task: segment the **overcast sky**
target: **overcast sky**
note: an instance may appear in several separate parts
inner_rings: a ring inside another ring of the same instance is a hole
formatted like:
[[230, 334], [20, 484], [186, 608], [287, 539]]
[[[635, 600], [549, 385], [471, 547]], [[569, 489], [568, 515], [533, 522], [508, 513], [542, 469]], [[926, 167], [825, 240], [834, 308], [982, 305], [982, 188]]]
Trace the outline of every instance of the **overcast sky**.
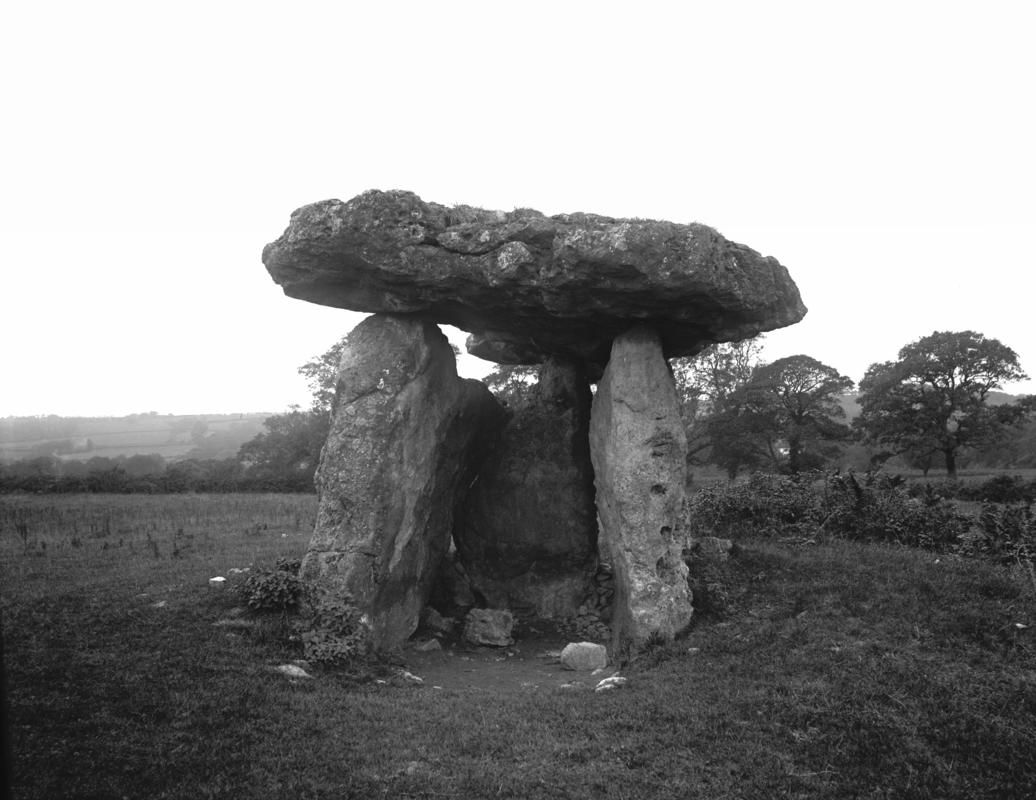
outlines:
[[[296, 367], [325, 349], [363, 317], [285, 298], [260, 264], [261, 248], [283, 232], [293, 208], [329, 197], [348, 199], [367, 189], [410, 189], [431, 202], [704, 222], [788, 266], [810, 311], [803, 323], [768, 335], [765, 359], [805, 352], [858, 381], [869, 364], [894, 358], [900, 347], [936, 330], [977, 330], [1016, 349], [1027, 372], [1036, 375], [1033, 236], [1036, 231], [1036, 131], [1033, 96], [1036, 55], [1031, 3], [877, 2], [552, 2], [116, 3], [6, 3], [0, 11], [0, 66], [4, 121], [0, 129], [0, 337], [0, 415], [278, 411], [309, 398]], [[491, 366], [465, 358], [463, 372], [476, 376]], [[1036, 392], [1032, 380], [1006, 390]]]

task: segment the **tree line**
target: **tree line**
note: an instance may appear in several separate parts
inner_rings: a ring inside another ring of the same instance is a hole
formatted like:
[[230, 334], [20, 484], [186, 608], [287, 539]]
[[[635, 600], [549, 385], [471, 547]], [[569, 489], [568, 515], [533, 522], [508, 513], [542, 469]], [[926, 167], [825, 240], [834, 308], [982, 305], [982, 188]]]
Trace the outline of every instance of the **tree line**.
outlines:
[[[1036, 397], [1026, 397], [1011, 403], [991, 404], [990, 395], [1007, 384], [1027, 378], [1014, 351], [997, 340], [973, 331], [935, 332], [903, 347], [894, 361], [871, 364], [860, 383], [855, 401], [859, 414], [850, 422], [844, 400], [857, 387], [849, 377], [807, 355], [793, 355], [769, 363], [761, 362], [762, 338], [709, 346], [696, 356], [671, 360], [688, 441], [688, 461], [693, 465], [714, 464], [733, 478], [742, 473], [759, 470], [792, 474], [835, 466], [877, 468], [891, 460], [926, 473], [941, 463], [950, 479], [956, 479], [962, 460], [979, 459], [992, 466], [1036, 466], [1036, 427], [1031, 423]], [[497, 366], [485, 382], [511, 404], [522, 402], [536, 367]]]
[[956, 479], [962, 458], [973, 458], [1021, 434], [1036, 405], [1036, 397], [1026, 397], [1011, 403], [990, 404], [990, 393], [1026, 378], [1015, 352], [1001, 342], [973, 331], [932, 333], [902, 347], [896, 360], [872, 364], [861, 380], [855, 400], [860, 412], [849, 425], [845, 406], [838, 400], [855, 387], [852, 380], [809, 356], [795, 355], [766, 364], [757, 362], [758, 343], [752, 341], [715, 346], [676, 367], [693, 455], [724, 468], [731, 477], [742, 471], [765, 469], [791, 474], [832, 465], [852, 443], [862, 447], [867, 467], [877, 467], [894, 458], [925, 473], [941, 463], [949, 479]]
[[[671, 360], [688, 441], [688, 461], [693, 465], [713, 464], [731, 477], [754, 471], [794, 473], [835, 466], [878, 467], [890, 461], [925, 472], [941, 463], [952, 480], [968, 458], [1009, 467], [1036, 466], [1036, 396], [1009, 403], [991, 404], [991, 393], [1026, 377], [1015, 352], [999, 341], [972, 331], [934, 333], [904, 346], [894, 361], [871, 364], [858, 387], [858, 415], [850, 422], [843, 401], [856, 386], [851, 379], [808, 355], [793, 355], [768, 363], [761, 361], [762, 339], [712, 345], [696, 356]], [[347, 339], [343, 337], [322, 354], [299, 367], [313, 395], [309, 409], [294, 408], [264, 420], [264, 431], [241, 447], [236, 458], [166, 461], [157, 454], [75, 461], [45, 456], [0, 466], [0, 491], [137, 492], [228, 491], [311, 491], [335, 396], [338, 363]], [[497, 365], [483, 381], [505, 404], [523, 404], [539, 368], [532, 366]]]
[[187, 458], [170, 461], [158, 454], [128, 456], [96, 457], [85, 460], [64, 460], [55, 456], [39, 456], [0, 465], [0, 492], [65, 493], [139, 493], [160, 494], [190, 492], [308, 492], [313, 490], [311, 475], [260, 473], [250, 469], [236, 457], [216, 459]]

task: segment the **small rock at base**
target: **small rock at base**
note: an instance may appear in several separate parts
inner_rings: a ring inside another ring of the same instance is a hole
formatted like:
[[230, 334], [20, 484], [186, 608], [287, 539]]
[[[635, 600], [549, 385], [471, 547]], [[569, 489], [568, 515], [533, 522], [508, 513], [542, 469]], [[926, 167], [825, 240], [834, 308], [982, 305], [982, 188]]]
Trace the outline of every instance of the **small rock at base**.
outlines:
[[449, 617], [445, 617], [433, 608], [427, 607], [423, 615], [422, 623], [430, 633], [435, 633], [448, 634], [452, 633], [457, 621]]
[[223, 589], [226, 584], [226, 578], [221, 576], [217, 576], [209, 579], [208, 584], [210, 588], [219, 589]]
[[571, 670], [581, 670], [590, 671], [605, 667], [607, 663], [607, 649], [602, 645], [590, 642], [579, 642], [577, 643], [570, 643], [561, 651], [560, 658], [562, 666]]
[[442, 650], [442, 644], [435, 638], [415, 644], [413, 650], [421, 652], [430, 652]]

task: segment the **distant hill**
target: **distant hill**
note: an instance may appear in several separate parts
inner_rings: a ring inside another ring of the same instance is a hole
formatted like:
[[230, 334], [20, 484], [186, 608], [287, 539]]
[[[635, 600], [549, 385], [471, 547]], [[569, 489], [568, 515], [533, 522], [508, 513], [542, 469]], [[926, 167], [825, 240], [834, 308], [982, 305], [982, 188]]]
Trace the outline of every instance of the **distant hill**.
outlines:
[[264, 430], [263, 423], [272, 413], [257, 413], [192, 415], [137, 414], [123, 417], [11, 417], [0, 419], [0, 460], [8, 461], [45, 456], [56, 456], [65, 460], [86, 460], [96, 456], [112, 457], [121, 455], [158, 454], [170, 461], [183, 458], [228, 458], [236, 455], [240, 446]]

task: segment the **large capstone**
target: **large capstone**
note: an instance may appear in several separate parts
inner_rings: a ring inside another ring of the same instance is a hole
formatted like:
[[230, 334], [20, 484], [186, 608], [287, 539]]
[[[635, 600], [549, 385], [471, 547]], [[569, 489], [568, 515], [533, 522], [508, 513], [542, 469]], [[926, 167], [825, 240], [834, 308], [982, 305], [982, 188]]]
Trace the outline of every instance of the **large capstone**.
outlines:
[[615, 605], [612, 619], [613, 645], [618, 653], [653, 639], [669, 640], [688, 625], [692, 612], [687, 572], [675, 532], [685, 490], [687, 445], [679, 413], [673, 376], [664, 357], [658, 334], [650, 328], [640, 327], [618, 337], [593, 401], [590, 431], [590, 449], [595, 474], [601, 558], [611, 562], [615, 583]]
[[574, 616], [590, 588], [596, 553], [597, 525], [588, 437], [591, 395], [586, 372], [579, 364], [551, 357], [540, 367], [539, 380], [525, 401], [515, 406], [507, 424], [481, 468], [458, 516], [454, 537], [458, 553], [474, 590], [487, 605], [545, 617]]
[[706, 225], [608, 217], [582, 213], [547, 216], [528, 208], [505, 212], [431, 204], [407, 191], [369, 191], [346, 202], [331, 199], [295, 210], [285, 234], [264, 249], [263, 263], [287, 295], [312, 302], [360, 311], [402, 314], [471, 331], [468, 347], [474, 354], [503, 363], [538, 363], [551, 354], [604, 366], [614, 338], [638, 323], [649, 324], [658, 332], [665, 357], [693, 355], [712, 342], [742, 339], [798, 321], [806, 312], [794, 283], [778, 260], [726, 239]]
[[435, 571], [449, 547], [456, 504], [476, 472], [479, 440], [491, 440], [490, 431], [502, 422], [503, 410], [481, 382], [458, 379], [451, 345], [434, 325], [417, 320], [378, 315], [367, 318], [350, 333], [342, 357], [330, 430], [317, 474], [319, 501], [316, 527], [299, 575], [321, 597], [352, 601], [361, 611], [375, 649], [389, 650], [401, 645], [416, 629], [421, 611], [427, 601]]

